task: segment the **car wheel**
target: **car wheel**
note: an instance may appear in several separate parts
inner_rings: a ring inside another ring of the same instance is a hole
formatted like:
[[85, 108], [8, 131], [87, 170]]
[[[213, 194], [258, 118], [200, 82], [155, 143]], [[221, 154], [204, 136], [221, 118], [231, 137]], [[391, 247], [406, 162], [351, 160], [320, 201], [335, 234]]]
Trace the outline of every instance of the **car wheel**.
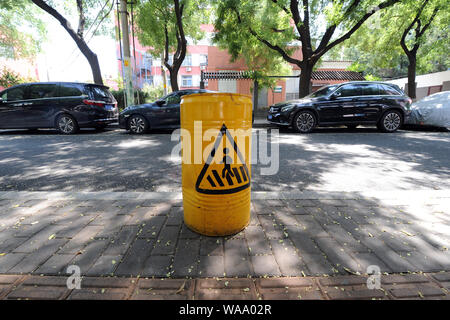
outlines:
[[305, 110], [297, 113], [293, 121], [293, 126], [294, 130], [300, 133], [308, 133], [312, 131], [315, 127], [317, 123], [316, 117], [315, 116], [311, 111]]
[[56, 127], [60, 133], [65, 134], [73, 134], [77, 132], [79, 128], [77, 123], [75, 119], [71, 116], [66, 114], [63, 114], [57, 118], [56, 125]]
[[348, 129], [354, 130], [355, 129], [359, 126], [357, 125], [352, 125], [354, 124], [350, 125], [346, 125]]
[[396, 131], [401, 127], [402, 123], [402, 115], [397, 111], [393, 110], [391, 111], [387, 111], [382, 117], [380, 121], [377, 126], [380, 131], [391, 133]]
[[146, 132], [148, 128], [148, 123], [146, 119], [143, 116], [139, 115], [132, 115], [129, 120], [129, 131], [133, 134], [142, 134]]

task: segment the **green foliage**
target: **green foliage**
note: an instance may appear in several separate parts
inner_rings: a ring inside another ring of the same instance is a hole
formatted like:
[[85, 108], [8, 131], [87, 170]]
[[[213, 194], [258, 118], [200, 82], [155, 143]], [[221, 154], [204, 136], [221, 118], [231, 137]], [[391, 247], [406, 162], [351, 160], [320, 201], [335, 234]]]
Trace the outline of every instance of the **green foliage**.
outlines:
[[[216, 6], [217, 16], [215, 22], [215, 28], [220, 31], [214, 35], [213, 41], [222, 49], [227, 49], [233, 62], [242, 58], [250, 71], [249, 75], [252, 79], [257, 80], [262, 87], [272, 87], [275, 83], [277, 79], [267, 77], [271, 75], [291, 75], [291, 69], [288, 63], [276, 52], [269, 48], [255, 37], [248, 34], [248, 30], [246, 30], [244, 25], [249, 24], [263, 34], [263, 37], [275, 41], [289, 42], [293, 35], [293, 29], [289, 27], [289, 18], [284, 12], [280, 12], [272, 2], [264, 2], [262, 7], [259, 7], [258, 1], [232, 1], [217, 1]], [[277, 39], [281, 35], [275, 35], [276, 32], [270, 31], [263, 33], [263, 29], [267, 31], [266, 26], [272, 26], [273, 29], [280, 30], [289, 30], [282, 33], [282, 39]], [[228, 10], [238, 5], [240, 9], [240, 19], [233, 10]], [[294, 52], [292, 48], [286, 50], [290, 53]]]
[[[156, 86], [144, 85], [144, 88], [141, 90], [134, 90], [135, 100], [136, 104], [138, 100], [138, 94], [139, 96], [139, 103], [141, 104], [153, 102], [159, 98], [163, 96], [164, 90], [163, 86]], [[124, 101], [125, 89], [120, 89], [118, 90], [111, 90], [111, 92], [117, 101], [119, 110], [124, 110]]]
[[30, 2], [26, 0], [2, 0], [0, 3], [0, 56], [13, 59], [35, 57], [40, 52], [41, 48], [40, 44], [44, 41], [46, 32], [45, 25], [41, 19], [39, 10]]
[[[149, 53], [156, 57], [160, 57], [164, 52], [166, 43], [165, 36], [165, 28], [167, 28], [168, 34], [168, 44], [169, 52], [173, 52], [177, 49], [176, 29], [176, 16], [174, 10], [174, 4], [173, 0], [141, 0], [136, 7], [135, 19], [136, 27], [135, 32], [141, 44], [149, 47]], [[182, 20], [185, 36], [195, 42], [203, 38], [204, 34], [200, 29], [200, 24], [209, 22], [209, 19], [206, 1], [196, 0], [180, 0], [180, 6], [183, 6], [183, 13]]]
[[6, 67], [2, 67], [4, 68], [0, 71], [0, 87], [2, 87], [6, 88], [15, 85], [28, 82], [32, 82], [36, 81], [35, 79], [21, 76], [21, 75], [11, 70]]
[[[371, 74], [381, 77], [399, 77], [407, 74], [408, 60], [400, 45], [400, 41], [404, 31], [413, 21], [419, 7], [424, 1], [416, 1], [405, 0], [389, 10], [379, 12], [357, 31], [352, 38], [330, 52], [327, 58], [341, 58], [355, 61], [351, 69], [357, 71], [362, 71], [366, 74]], [[425, 22], [429, 19], [435, 6], [442, 6], [430, 27], [419, 40], [420, 45], [417, 55], [417, 73], [424, 73], [447, 70], [450, 66], [450, 60], [448, 52], [450, 45], [450, 9], [447, 1], [431, 0], [421, 15]], [[414, 35], [414, 30], [408, 34], [406, 41], [409, 48], [413, 47]]]

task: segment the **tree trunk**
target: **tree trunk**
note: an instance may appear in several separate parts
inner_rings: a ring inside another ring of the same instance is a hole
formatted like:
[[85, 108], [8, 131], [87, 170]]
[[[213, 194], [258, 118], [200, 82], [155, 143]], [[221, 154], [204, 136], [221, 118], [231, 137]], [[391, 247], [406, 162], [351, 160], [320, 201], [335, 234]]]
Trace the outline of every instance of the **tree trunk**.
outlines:
[[172, 91], [173, 92], [178, 91], [179, 89], [177, 78], [179, 69], [177, 68], [172, 68], [170, 69], [169, 70], [170, 76], [170, 80]]
[[311, 80], [313, 67], [311, 64], [307, 63], [303, 63], [299, 66], [301, 70], [299, 85], [299, 97], [302, 98], [306, 96], [310, 93], [311, 89]]
[[416, 57], [416, 53], [412, 53], [408, 55], [409, 64], [408, 67], [408, 94], [411, 99], [416, 99], [416, 63], [417, 65]]

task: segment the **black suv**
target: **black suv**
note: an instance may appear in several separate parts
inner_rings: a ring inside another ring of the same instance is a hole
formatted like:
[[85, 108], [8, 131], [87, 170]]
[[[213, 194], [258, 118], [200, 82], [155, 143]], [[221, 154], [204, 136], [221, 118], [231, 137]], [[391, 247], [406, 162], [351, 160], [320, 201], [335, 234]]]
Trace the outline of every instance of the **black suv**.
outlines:
[[128, 130], [134, 134], [143, 134], [150, 128], [155, 129], [157, 128], [172, 129], [180, 127], [180, 104], [182, 96], [197, 93], [213, 92], [205, 89], [187, 89], [173, 92], [163, 97], [152, 103], [141, 104], [127, 107], [119, 114], [119, 127]]
[[102, 129], [112, 122], [117, 122], [118, 116], [117, 102], [106, 86], [83, 83], [49, 82], [47, 83], [29, 83], [17, 85], [0, 92], [0, 129], [22, 129], [55, 128], [64, 134], [72, 134], [77, 132], [80, 127], [89, 127]]
[[359, 125], [376, 125], [382, 132], [394, 132], [399, 129], [410, 112], [411, 99], [397, 86], [392, 84], [379, 82], [348, 82], [324, 87], [302, 99], [283, 102], [270, 107], [267, 119], [271, 123], [283, 126], [291, 126], [299, 133], [309, 133], [317, 126], [345, 125], [350, 128], [355, 128]]

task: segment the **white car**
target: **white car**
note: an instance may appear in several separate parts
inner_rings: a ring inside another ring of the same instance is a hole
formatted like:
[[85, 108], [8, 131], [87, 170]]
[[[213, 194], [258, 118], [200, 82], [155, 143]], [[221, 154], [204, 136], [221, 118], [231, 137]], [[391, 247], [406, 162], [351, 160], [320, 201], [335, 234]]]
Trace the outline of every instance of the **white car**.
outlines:
[[416, 125], [440, 127], [450, 129], [450, 91], [444, 91], [426, 97], [412, 104], [411, 108], [411, 112], [410, 116], [406, 119], [405, 124], [408, 125]]

